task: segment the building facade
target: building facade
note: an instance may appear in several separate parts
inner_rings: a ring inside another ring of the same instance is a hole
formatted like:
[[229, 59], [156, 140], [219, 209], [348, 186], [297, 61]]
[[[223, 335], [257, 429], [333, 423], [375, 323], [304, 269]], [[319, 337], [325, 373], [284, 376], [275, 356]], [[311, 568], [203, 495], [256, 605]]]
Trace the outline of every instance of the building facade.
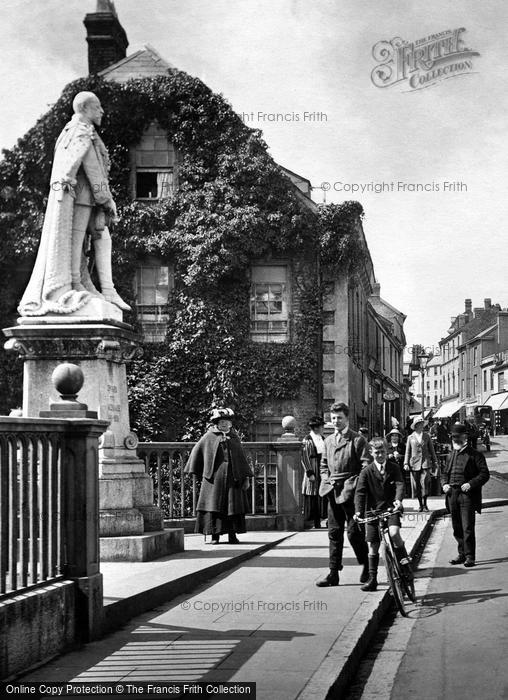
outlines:
[[[277, 239], [259, 255], [251, 254], [246, 267], [246, 279], [237, 288], [243, 290], [237, 306], [245, 309], [245, 335], [254, 346], [283, 349], [292, 345], [309, 313], [320, 319], [315, 330], [309, 327], [307, 345], [315, 365], [298, 387], [290, 390], [291, 398], [281, 398], [282, 391], [266, 391], [257, 406], [249, 437], [258, 440], [275, 438], [280, 434], [282, 416], [290, 414], [295, 416], [300, 434], [305, 431], [308, 418], [316, 412], [325, 413], [334, 400], [350, 403], [352, 426], [368, 425], [370, 434], [388, 432], [392, 416], [403, 421], [405, 408], [402, 365], [402, 354], [405, 343], [403, 327], [405, 316], [382, 299], [359, 216], [355, 224], [355, 238], [361, 254], [354, 267], [347, 265], [332, 275], [321, 273], [319, 235], [309, 236], [309, 243], [301, 246], [297, 254], [282, 254]], [[141, 136], [116, 147], [128, 153], [128, 162], [121, 184], [133, 205], [139, 205], [146, 219], [179, 192], [185, 160], [189, 158], [152, 114], [147, 113]], [[133, 78], [157, 81], [162, 76], [171, 76], [178, 72], [149, 45], [130, 55], [125, 54], [129, 41], [110, 0], [98, 0], [97, 11], [85, 16], [90, 74], [111, 83], [124, 85]], [[133, 295], [136, 321], [145, 345], [156, 347], [165, 344], [170, 326], [172, 300], [180, 294], [181, 261], [176, 252], [169, 253], [154, 244], [142, 253], [133, 252]], [[311, 198], [311, 184], [306, 178], [279, 166], [278, 170], [299, 203], [318, 228], [319, 210]], [[293, 369], [303, 375], [301, 361], [297, 358]], [[164, 437], [175, 439], [170, 430]], [[283, 218], [275, 211], [274, 218]], [[224, 294], [230, 293], [226, 284]]]
[[[308, 416], [317, 411], [326, 415], [333, 401], [344, 401], [350, 405], [352, 426], [367, 425], [371, 434], [383, 434], [390, 429], [392, 416], [403, 423], [407, 409], [407, 390], [403, 382], [402, 355], [405, 344], [403, 325], [406, 316], [381, 298], [362, 225], [358, 219], [357, 234], [363, 252], [360, 269], [353, 273], [348, 269], [336, 276], [323, 279], [320, 303], [322, 311], [322, 333], [319, 362], [321, 380], [315, 393], [304, 392], [297, 402], [267, 398], [252, 429], [252, 437], [256, 439], [270, 439], [279, 435], [281, 418], [287, 414], [294, 414], [302, 430]], [[262, 343], [285, 343], [290, 339], [292, 318], [300, 303], [298, 278], [312, 273], [312, 260], [302, 261], [282, 259], [254, 260], [251, 266], [250, 326], [252, 340]], [[163, 186], [177, 187], [177, 153], [164, 143], [164, 134], [155, 132], [156, 127], [151, 125], [142, 144], [131, 155], [137, 169], [132, 178], [132, 193], [139, 198], [140, 190], [145, 197], [156, 199], [161, 196]], [[170, 264], [152, 261], [150, 271], [145, 267], [137, 271], [138, 306], [144, 315], [147, 339], [159, 340], [165, 332], [163, 305], [147, 304], [147, 308], [141, 309], [144, 300], [166, 299], [173, 278]], [[121, 82], [133, 77], [146, 77], [167, 71], [170, 66], [152, 47], [146, 46], [144, 50], [104, 67], [100, 73], [104, 78]], [[297, 190], [306, 206], [316, 213], [317, 207], [311, 199], [311, 182], [288, 169], [281, 168]], [[148, 276], [150, 281], [146, 290], [142, 290], [142, 279]], [[150, 286], [152, 280], [160, 280], [156, 290]], [[167, 149], [168, 156], [161, 160], [160, 152]], [[101, 62], [94, 58], [94, 66]], [[101, 43], [97, 50], [104, 50]]]
[[460, 398], [464, 403], [464, 416], [481, 419], [480, 413], [489, 417], [492, 429], [499, 434], [508, 430], [508, 384], [505, 380], [505, 371], [508, 365], [508, 311], [499, 309], [499, 305], [491, 306], [490, 299], [485, 299], [484, 308], [495, 313], [492, 324], [475, 334], [469, 334], [464, 343], [458, 348], [460, 355], [459, 369], [460, 391]]
[[491, 299], [484, 299], [484, 307], [472, 307], [472, 299], [466, 299], [464, 311], [453, 319], [447, 336], [440, 341], [442, 386], [442, 401], [436, 413], [436, 417], [464, 420], [477, 414], [477, 407], [483, 404], [494, 378], [491, 368], [493, 361], [493, 348], [496, 343], [494, 336], [499, 337], [504, 344], [503, 331], [499, 332], [499, 318], [504, 316], [499, 304], [492, 305]]

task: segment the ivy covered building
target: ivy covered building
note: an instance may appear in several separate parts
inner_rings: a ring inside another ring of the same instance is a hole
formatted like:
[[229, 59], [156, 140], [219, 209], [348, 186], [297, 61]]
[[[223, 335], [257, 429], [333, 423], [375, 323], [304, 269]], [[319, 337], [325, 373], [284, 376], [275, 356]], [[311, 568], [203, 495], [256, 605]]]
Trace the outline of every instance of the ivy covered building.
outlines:
[[[0, 224], [1, 228], [0, 319], [4, 327], [11, 324], [34, 261], [45, 207], [54, 142], [71, 114], [72, 99], [81, 89], [96, 92], [107, 114], [101, 132], [112, 159], [111, 183], [121, 220], [113, 231], [115, 280], [122, 295], [134, 309], [124, 319], [138, 330], [144, 347], [144, 357], [131, 363], [129, 377], [132, 424], [142, 439], [189, 439], [201, 433], [211, 406], [224, 403], [235, 407], [244, 436], [262, 440], [277, 436], [282, 415], [294, 414], [301, 434], [310, 414], [326, 412], [333, 399], [351, 403], [353, 425], [368, 424], [372, 433], [384, 430], [392, 414], [403, 420], [402, 383], [403, 315], [381, 299], [362, 226], [363, 208], [354, 202], [319, 207], [312, 201], [310, 181], [274, 163], [258, 130], [249, 129], [221, 96], [213, 94], [201, 81], [175, 69], [150, 46], [127, 56], [128, 39], [110, 0], [98, 0], [96, 12], [85, 15], [90, 75], [68, 85], [57, 102], [0, 162]], [[3, 353], [0, 376], [1, 412], [20, 404], [20, 365]]]

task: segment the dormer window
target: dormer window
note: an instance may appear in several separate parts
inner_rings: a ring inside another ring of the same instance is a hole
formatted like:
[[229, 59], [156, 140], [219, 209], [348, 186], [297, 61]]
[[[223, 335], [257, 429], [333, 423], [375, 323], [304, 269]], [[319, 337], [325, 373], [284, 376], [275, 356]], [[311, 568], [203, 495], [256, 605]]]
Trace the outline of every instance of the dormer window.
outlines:
[[173, 146], [168, 140], [166, 133], [153, 121], [145, 131], [140, 142], [132, 151], [132, 181], [133, 197], [140, 201], [159, 201], [167, 197], [174, 191], [176, 184], [177, 155]]

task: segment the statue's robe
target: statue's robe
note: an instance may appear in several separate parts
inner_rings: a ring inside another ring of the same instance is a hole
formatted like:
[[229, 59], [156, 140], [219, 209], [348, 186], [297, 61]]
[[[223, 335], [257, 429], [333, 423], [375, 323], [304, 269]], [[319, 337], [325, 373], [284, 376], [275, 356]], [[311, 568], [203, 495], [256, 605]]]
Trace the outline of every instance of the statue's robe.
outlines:
[[63, 130], [56, 142], [49, 195], [37, 257], [29, 283], [18, 307], [21, 316], [41, 316], [47, 314], [70, 314], [82, 308], [97, 292], [91, 282], [85, 261], [81, 264], [82, 283], [88, 291], [77, 291], [72, 288], [71, 277], [72, 234], [74, 208], [77, 203], [91, 208], [90, 222], [94, 221], [95, 215], [102, 211], [101, 206], [112, 201], [108, 182], [109, 160], [106, 148], [93, 126], [83, 119], [80, 114], [76, 114]]

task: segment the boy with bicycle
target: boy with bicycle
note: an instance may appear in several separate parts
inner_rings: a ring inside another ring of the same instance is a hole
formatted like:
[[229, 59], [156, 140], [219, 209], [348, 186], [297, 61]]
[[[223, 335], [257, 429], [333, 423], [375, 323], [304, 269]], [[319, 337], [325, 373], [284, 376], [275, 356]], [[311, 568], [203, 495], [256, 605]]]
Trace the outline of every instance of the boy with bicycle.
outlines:
[[[355, 519], [371, 516], [374, 511], [385, 511], [394, 507], [398, 511], [391, 514], [388, 519], [389, 530], [395, 549], [395, 553], [400, 563], [409, 566], [410, 560], [400, 533], [401, 522], [400, 514], [404, 492], [404, 483], [402, 473], [398, 465], [393, 461], [387, 459], [388, 448], [385, 440], [380, 437], [375, 437], [367, 444], [373, 461], [362, 469], [358, 481], [355, 494]], [[365, 537], [368, 547], [368, 555], [369, 577], [367, 582], [360, 588], [364, 591], [375, 591], [377, 587], [377, 575], [379, 560], [379, 548], [380, 542], [377, 521], [366, 523], [366, 533]]]

